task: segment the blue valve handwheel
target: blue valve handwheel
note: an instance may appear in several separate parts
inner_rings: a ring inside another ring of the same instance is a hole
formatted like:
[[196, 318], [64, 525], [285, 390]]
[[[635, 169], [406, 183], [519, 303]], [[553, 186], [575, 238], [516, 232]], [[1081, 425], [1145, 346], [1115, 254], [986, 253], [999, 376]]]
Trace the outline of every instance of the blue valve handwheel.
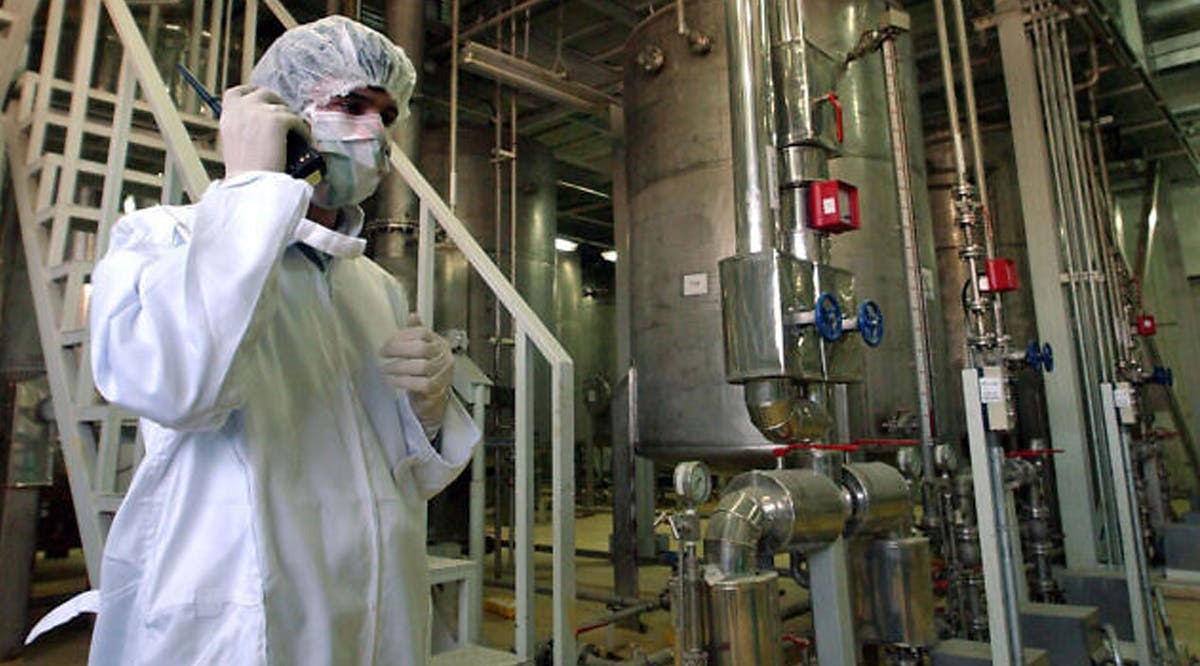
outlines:
[[1041, 370], [1041, 352], [1036, 340], [1030, 340], [1027, 346], [1025, 354], [1025, 361], [1029, 367], [1036, 371]]
[[816, 301], [814, 311], [814, 325], [821, 338], [827, 342], [833, 342], [839, 339], [842, 333], [842, 327], [843, 315], [840, 304], [835, 296], [828, 292], [822, 292]]
[[1043, 344], [1041, 356], [1044, 369], [1047, 373], [1053, 372], [1054, 366], [1054, 356], [1052, 347], [1048, 342]]
[[858, 328], [864, 343], [871, 347], [876, 347], [882, 343], [885, 331], [882, 311], [877, 302], [868, 299], [861, 302], [858, 309]]

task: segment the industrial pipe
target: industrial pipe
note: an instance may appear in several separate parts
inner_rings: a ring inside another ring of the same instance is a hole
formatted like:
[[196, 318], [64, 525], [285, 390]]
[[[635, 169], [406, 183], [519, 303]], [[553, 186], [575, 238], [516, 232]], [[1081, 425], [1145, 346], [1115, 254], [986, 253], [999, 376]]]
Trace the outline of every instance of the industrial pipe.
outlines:
[[709, 521], [704, 538], [705, 559], [708, 564], [715, 565], [723, 575], [749, 574], [755, 571], [758, 553], [773, 553], [786, 546], [803, 550], [828, 545], [839, 537], [852, 511], [849, 498], [834, 481], [811, 470], [788, 469], [763, 472], [755, 471], [739, 475], [728, 484], [724, 496]]
[[774, 98], [770, 79], [768, 58], [764, 57], [770, 49], [764, 3], [753, 0], [725, 0], [727, 30], [730, 109], [732, 124], [731, 144], [733, 165], [736, 250], [738, 255], [752, 254], [772, 249], [776, 246], [775, 202], [777, 198], [777, 175], [772, 167], [775, 157], [767, 151], [774, 151]]
[[936, 444], [933, 428], [933, 396], [932, 365], [928, 350], [929, 330], [912, 198], [910, 163], [908, 152], [908, 138], [898, 77], [898, 60], [894, 36], [890, 36], [881, 43], [890, 129], [890, 136], [897, 189], [897, 196], [904, 256], [916, 383], [923, 482], [922, 489], [922, 504], [927, 525], [941, 524], [940, 507], [932, 494], [936, 478], [934, 451]]
[[802, 394], [789, 380], [776, 378], [745, 382], [744, 399], [751, 421], [767, 439], [773, 442], [787, 444], [805, 441], [817, 441], [825, 439], [833, 425], [832, 418], [823, 407]]

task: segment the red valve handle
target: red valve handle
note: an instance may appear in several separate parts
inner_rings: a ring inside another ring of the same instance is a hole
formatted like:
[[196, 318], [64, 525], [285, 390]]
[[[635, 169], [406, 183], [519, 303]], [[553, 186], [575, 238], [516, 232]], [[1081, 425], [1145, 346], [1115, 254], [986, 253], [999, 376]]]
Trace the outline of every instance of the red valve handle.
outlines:
[[844, 139], [843, 110], [837, 95], [835, 92], [831, 92], [826, 95], [826, 99], [831, 103], [835, 111], [836, 138], [839, 143], [843, 143]]
[[808, 443], [795, 443], [788, 445], [776, 447], [772, 451], [772, 455], [778, 458], [783, 456], [792, 451], [800, 450], [836, 451], [849, 452], [854, 452], [858, 450], [857, 444], [830, 444]]
[[915, 447], [919, 445], [919, 441], [914, 439], [894, 439], [872, 438], [855, 439], [851, 444], [862, 446], [877, 446], [900, 447]]
[[1004, 453], [1007, 458], [1029, 458], [1056, 455], [1065, 452], [1061, 449], [1043, 449], [1039, 450], [1018, 450]]

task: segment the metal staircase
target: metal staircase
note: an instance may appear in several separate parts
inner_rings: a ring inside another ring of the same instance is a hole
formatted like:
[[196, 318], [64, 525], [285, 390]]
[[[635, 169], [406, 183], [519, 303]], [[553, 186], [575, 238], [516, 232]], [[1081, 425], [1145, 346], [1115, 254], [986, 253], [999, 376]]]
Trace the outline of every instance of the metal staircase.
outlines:
[[[14, 60], [0, 63], [0, 83], [15, 77], [16, 88], [3, 116], [4, 137], [45, 360], [90, 580], [96, 585], [104, 539], [140, 456], [136, 417], [105, 403], [92, 386], [86, 313], [92, 266], [106, 249], [109, 230], [128, 201], [140, 207], [154, 203], [196, 201], [220, 169], [216, 147], [217, 124], [210, 116], [181, 112], [161, 71], [170, 71], [175, 62], [157, 62], [139, 25], [157, 25], [160, 6], [137, 5], [140, 22], [124, 0], [49, 0], [41, 15], [34, 0], [3, 0], [0, 4], [0, 52]], [[483, 663], [522, 663], [533, 658], [537, 643], [533, 617], [534, 585], [533, 516], [534, 502], [532, 352], [540, 353], [552, 367], [554, 663], [575, 664], [574, 615], [574, 484], [573, 361], [404, 153], [393, 145], [391, 164], [420, 200], [417, 309], [425, 321], [433, 321], [435, 233], [439, 229], [455, 244], [514, 320], [517, 410], [516, 433], [517, 512], [515, 521], [517, 609], [515, 655], [464, 645], [436, 661], [459, 664], [469, 655]], [[218, 73], [229, 69], [230, 16], [220, 14], [228, 2], [211, 4], [210, 47], [203, 78], [210, 89], [220, 89]], [[245, 0], [241, 72], [252, 64], [258, 19], [258, 0]], [[464, 574], [452, 580], [476, 580], [473, 592], [463, 597], [476, 607], [480, 602], [482, 520], [472, 545], [474, 575], [460, 565], [442, 567]], [[40, 53], [31, 54], [38, 68], [13, 73], [28, 43], [40, 43]], [[262, 1], [286, 28], [296, 23], [277, 0]], [[477, 641], [479, 610], [463, 616], [470, 626], [468, 637]], [[44, 31], [29, 42], [35, 15], [45, 18]], [[200, 31], [193, 31], [190, 57], [198, 61]], [[222, 21], [225, 31], [225, 63], [219, 63]], [[482, 452], [475, 462], [474, 477], [482, 482]], [[194, 15], [200, 25], [205, 20], [202, 4]]]

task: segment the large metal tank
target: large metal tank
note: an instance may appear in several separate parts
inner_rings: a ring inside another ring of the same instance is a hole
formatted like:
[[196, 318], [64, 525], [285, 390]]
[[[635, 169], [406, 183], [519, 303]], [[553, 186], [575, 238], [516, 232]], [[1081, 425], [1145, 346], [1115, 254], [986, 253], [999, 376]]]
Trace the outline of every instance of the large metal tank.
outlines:
[[[631, 337], [633, 360], [638, 369], [638, 429], [641, 454], [667, 460], [689, 457], [719, 458], [764, 441], [746, 417], [741, 388], [725, 383], [717, 261], [734, 254], [730, 128], [723, 4], [714, 0], [697, 0], [686, 4], [688, 25], [715, 38], [711, 53], [696, 55], [677, 33], [674, 12], [663, 12], [636, 27], [626, 46], [624, 82], [631, 237]], [[857, 295], [881, 302], [889, 331], [882, 346], [866, 353], [866, 382], [851, 390], [851, 435], [880, 434], [880, 423], [899, 411], [916, 411], [901, 244], [879, 55], [872, 55], [864, 62], [852, 64], [836, 90], [846, 111], [846, 136], [842, 157], [831, 162], [833, 175], [859, 186], [864, 230], [835, 239], [832, 264], [855, 272]], [[823, 2], [811, 4], [810, 39], [839, 59], [858, 39], [859, 35], [877, 21], [883, 2]], [[915, 192], [924, 191], [924, 155], [915, 106], [908, 122]], [[919, 199], [916, 209], [927, 273], [936, 280], [927, 206]], [[910, 44], [902, 41], [904, 88], [916, 92]], [[930, 321], [937, 322], [941, 315], [934, 308]]]
[[[515, 234], [509, 223], [509, 165], [503, 164], [498, 200], [494, 165], [492, 161], [493, 133], [488, 129], [462, 125], [458, 133], [457, 215], [469, 228], [473, 236], [507, 275], [515, 265], [514, 285], [547, 326], [554, 331], [555, 237], [557, 226], [555, 161], [549, 150], [536, 142], [523, 142], [518, 145], [517, 202]], [[443, 302], [436, 315], [439, 325], [461, 322], [468, 332], [470, 357], [502, 387], [513, 387], [512, 343], [502, 343], [497, 351], [497, 340], [512, 339], [508, 315], [500, 316], [497, 331], [496, 302], [483, 280], [463, 262], [448, 257], [438, 262], [438, 300]], [[423, 132], [420, 149], [422, 170], [435, 189], [445, 197], [448, 179], [448, 129], [440, 128]], [[540, 441], [548, 441], [550, 425], [548, 365], [535, 352], [535, 422], [535, 437]], [[510, 262], [510, 249], [515, 243], [515, 262]]]
[[[945, 441], [960, 442], [965, 433], [961, 388], [957, 375], [966, 363], [966, 331], [965, 314], [961, 305], [968, 274], [966, 264], [959, 257], [960, 231], [954, 221], [951, 192], [955, 179], [952, 145], [945, 132], [930, 136], [927, 147], [930, 170], [928, 185], [932, 208], [943, 317], [941, 324], [946, 342], [941, 353], [949, 365], [954, 381], [941, 398], [949, 413], [942, 421], [941, 432]], [[996, 255], [1014, 260], [1018, 265], [1020, 289], [1002, 295], [1005, 332], [1010, 336], [1013, 349], [1020, 350], [1037, 334], [1022, 214], [1011, 134], [1006, 128], [982, 133], [985, 171], [988, 183]], [[1034, 373], [1020, 373], [1018, 377], [1021, 433], [1028, 437], [1045, 436], [1043, 400], [1040, 396], [1040, 378]]]

